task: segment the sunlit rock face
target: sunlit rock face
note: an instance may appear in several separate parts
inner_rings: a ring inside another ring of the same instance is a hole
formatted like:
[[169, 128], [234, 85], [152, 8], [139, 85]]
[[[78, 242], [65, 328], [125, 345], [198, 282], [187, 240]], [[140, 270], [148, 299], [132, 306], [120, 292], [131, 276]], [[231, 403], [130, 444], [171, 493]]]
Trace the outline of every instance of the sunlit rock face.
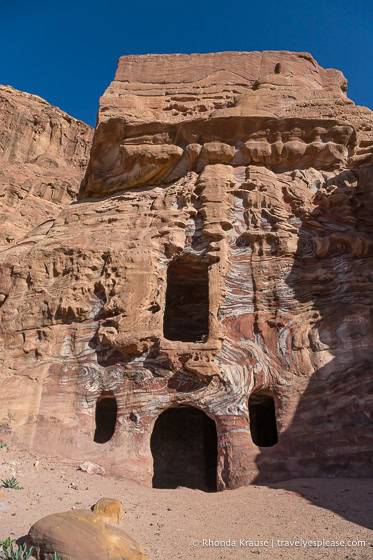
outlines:
[[162, 487], [187, 486], [209, 490], [232, 488], [255, 481], [310, 476], [368, 476], [373, 474], [372, 292], [373, 280], [373, 119], [371, 110], [357, 106], [346, 97], [347, 82], [340, 71], [320, 68], [310, 54], [283, 52], [127, 56], [120, 58], [115, 79], [102, 97], [89, 163], [76, 200], [61, 210], [52, 227], [42, 231], [34, 243], [17, 243], [1, 255], [1, 298], [2, 360], [0, 406], [0, 435], [39, 452], [78, 462], [87, 460], [103, 466], [108, 474], [124, 474], [144, 484]]
[[21, 241], [26, 235], [29, 239], [32, 231], [34, 237], [50, 228], [63, 207], [69, 205], [75, 198], [86, 167], [93, 136], [93, 129], [86, 124], [70, 116], [37, 96], [22, 92], [8, 86], [0, 86], [0, 251], [10, 247], [15, 243]]

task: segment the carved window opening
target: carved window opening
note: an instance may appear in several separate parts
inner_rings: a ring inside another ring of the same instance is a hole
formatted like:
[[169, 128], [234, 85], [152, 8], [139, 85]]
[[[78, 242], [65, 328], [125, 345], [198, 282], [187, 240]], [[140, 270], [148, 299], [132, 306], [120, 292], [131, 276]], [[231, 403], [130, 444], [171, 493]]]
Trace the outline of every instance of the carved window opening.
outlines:
[[276, 421], [275, 406], [274, 400], [270, 395], [261, 393], [253, 393], [249, 399], [249, 408], [250, 428], [252, 440], [254, 444], [260, 447], [271, 447], [278, 443], [278, 437]]
[[112, 395], [104, 395], [97, 399], [95, 417], [96, 425], [94, 437], [94, 442], [102, 444], [108, 442], [114, 434], [117, 417], [117, 403], [115, 397]]
[[217, 435], [215, 422], [202, 411], [193, 407], [180, 407], [167, 409], [156, 420], [151, 438], [151, 448], [154, 464], [153, 488], [173, 489], [180, 486], [212, 492], [216, 490], [217, 448]]
[[167, 278], [166, 303], [164, 317], [164, 335], [166, 339], [185, 342], [205, 342], [208, 334], [209, 299], [208, 276], [208, 264], [195, 257], [187, 255], [179, 258], [172, 262], [168, 267]]

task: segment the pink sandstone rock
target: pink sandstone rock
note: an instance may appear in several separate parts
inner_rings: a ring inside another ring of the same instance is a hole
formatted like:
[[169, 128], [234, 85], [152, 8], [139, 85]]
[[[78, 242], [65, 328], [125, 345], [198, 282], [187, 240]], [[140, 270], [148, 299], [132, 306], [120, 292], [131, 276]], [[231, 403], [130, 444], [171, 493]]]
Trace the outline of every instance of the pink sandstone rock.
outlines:
[[59, 109], [52, 106], [40, 97], [22, 92], [8, 86], [0, 86], [0, 239], [0, 251], [19, 241], [25, 236], [44, 234], [53, 224], [53, 220], [60, 212], [63, 207], [68, 205], [74, 200], [86, 166], [93, 134], [92, 128], [84, 123], [71, 117]]
[[347, 82], [340, 71], [321, 68], [309, 53], [271, 52], [129, 56], [120, 58], [115, 79], [102, 97], [89, 163], [76, 201], [62, 209], [51, 229], [41, 230], [35, 244], [15, 244], [1, 255], [1, 354], [0, 435], [37, 451], [77, 463], [89, 461], [103, 466], [107, 474], [122, 474], [144, 484], [165, 487], [187, 486], [211, 490], [237, 487], [254, 481], [313, 476], [373, 476], [372, 293], [373, 211], [373, 118], [371, 110], [356, 106], [346, 95]]

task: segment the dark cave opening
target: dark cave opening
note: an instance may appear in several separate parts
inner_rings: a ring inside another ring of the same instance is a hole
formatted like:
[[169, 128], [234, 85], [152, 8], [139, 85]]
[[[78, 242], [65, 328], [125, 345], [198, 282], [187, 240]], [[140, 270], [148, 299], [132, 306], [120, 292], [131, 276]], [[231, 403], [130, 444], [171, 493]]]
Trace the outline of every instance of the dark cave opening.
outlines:
[[253, 393], [249, 399], [249, 408], [250, 428], [252, 440], [254, 444], [260, 447], [270, 447], [278, 443], [278, 439], [276, 419], [274, 399], [270, 395], [261, 393]]
[[109, 441], [114, 434], [117, 417], [117, 403], [115, 397], [112, 395], [101, 396], [97, 401], [96, 406], [95, 420], [96, 424], [94, 439], [94, 443], [105, 443]]
[[200, 342], [206, 340], [208, 333], [209, 299], [208, 276], [208, 264], [195, 257], [189, 255], [178, 258], [168, 266], [167, 279], [166, 301], [164, 317], [164, 335], [166, 339], [185, 342]]
[[216, 491], [217, 447], [217, 435], [215, 422], [202, 411], [193, 407], [179, 407], [167, 409], [156, 420], [151, 438], [151, 448], [154, 464], [153, 488], [173, 489], [180, 486], [212, 492]]

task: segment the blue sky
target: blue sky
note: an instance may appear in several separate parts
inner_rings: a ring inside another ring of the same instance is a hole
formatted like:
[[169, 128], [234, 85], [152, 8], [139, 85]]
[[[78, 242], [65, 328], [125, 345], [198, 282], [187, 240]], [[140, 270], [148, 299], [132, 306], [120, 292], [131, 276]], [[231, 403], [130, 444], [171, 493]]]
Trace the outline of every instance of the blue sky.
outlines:
[[248, 51], [275, 50], [306, 51], [311, 53], [321, 66], [341, 69], [349, 81], [348, 96], [358, 104], [373, 108], [373, 0], [271, 0], [261, 1], [179, 0], [161, 0], [150, 2], [146, 0], [117, 1], [73, 0], [2, 0], [0, 26], [0, 82], [40, 96], [75, 117], [94, 125], [99, 98], [113, 78], [119, 56], [127, 54], [212, 52], [228, 50]]

